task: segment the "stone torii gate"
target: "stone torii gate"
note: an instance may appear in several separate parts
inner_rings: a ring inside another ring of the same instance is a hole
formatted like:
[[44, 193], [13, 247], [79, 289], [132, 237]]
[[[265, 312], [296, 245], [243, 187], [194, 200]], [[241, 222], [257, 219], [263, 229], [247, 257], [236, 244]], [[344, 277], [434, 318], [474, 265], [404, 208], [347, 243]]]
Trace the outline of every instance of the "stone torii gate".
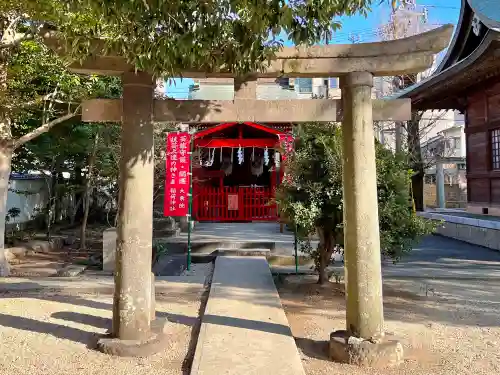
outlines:
[[[146, 72], [138, 72], [120, 56], [97, 56], [70, 67], [73, 72], [122, 76], [124, 98], [116, 100], [99, 99], [82, 102], [82, 120], [90, 122], [122, 122], [121, 144], [119, 217], [118, 224], [112, 339], [101, 340], [100, 348], [106, 352], [121, 355], [144, 355], [162, 349], [161, 342], [165, 340], [153, 319], [150, 308], [154, 305], [151, 277], [151, 260], [153, 205], [153, 123], [164, 121], [191, 123], [243, 122], [300, 122], [317, 121], [326, 122], [342, 120], [343, 134], [344, 175], [345, 253], [347, 311], [345, 331], [333, 333], [331, 337], [331, 355], [335, 359], [356, 363], [372, 363], [361, 355], [352, 354], [369, 351], [378, 353], [386, 351], [384, 344], [381, 265], [373, 120], [405, 121], [411, 118], [410, 100], [372, 100], [373, 77], [411, 74], [423, 71], [432, 66], [435, 54], [446, 48], [451, 37], [453, 27], [448, 25], [429, 32], [405, 39], [376, 43], [283, 48], [265, 70], [243, 78], [235, 77], [235, 99], [231, 101], [196, 101], [154, 100], [154, 78]], [[279, 77], [284, 75], [294, 77], [340, 77], [342, 99], [286, 100], [265, 101], [256, 99], [255, 92], [256, 80], [260, 78]], [[233, 77], [230, 73], [186, 72], [183, 77]], [[390, 351], [398, 360], [401, 356], [400, 345], [395, 343]], [[63, 53], [56, 42], [48, 44]]]

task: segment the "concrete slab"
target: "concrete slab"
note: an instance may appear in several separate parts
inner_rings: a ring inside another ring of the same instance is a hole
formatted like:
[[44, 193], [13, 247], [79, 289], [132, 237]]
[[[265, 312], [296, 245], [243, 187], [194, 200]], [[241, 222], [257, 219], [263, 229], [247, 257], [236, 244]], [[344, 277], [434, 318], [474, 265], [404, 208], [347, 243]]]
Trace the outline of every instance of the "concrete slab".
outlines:
[[[22, 278], [12, 277], [4, 278], [0, 284], [0, 292], [41, 292], [45, 291], [52, 292], [60, 292], [100, 293], [104, 294], [113, 292], [114, 288], [114, 278], [111, 276], [82, 276], [74, 278], [60, 277], [44, 277]], [[156, 293], [167, 293], [172, 286], [181, 287], [188, 289], [195, 287], [203, 287], [207, 276], [203, 274], [196, 274], [198, 275], [159, 277], [155, 278]]]
[[202, 323], [192, 367], [191, 375], [219, 375], [223, 374], [240, 375], [284, 374], [289, 375], [305, 375], [298, 351], [271, 275], [267, 261], [264, 257], [235, 257], [225, 256], [217, 258], [209, 297]]
[[[285, 230], [284, 233], [280, 233], [280, 227], [279, 223], [254, 222], [255, 223], [222, 223], [200, 222], [196, 226], [192, 234], [192, 239], [194, 242], [199, 241], [206, 241], [217, 242], [221, 240], [231, 241], [254, 242], [268, 242], [289, 243], [293, 244], [294, 240], [293, 233]], [[182, 233], [178, 238], [172, 238], [172, 242], [187, 240], [187, 233]]]
[[[218, 250], [251, 249], [269, 249], [273, 255], [284, 255], [293, 256], [294, 252], [294, 237], [293, 233], [285, 229], [284, 233], [280, 233], [280, 227], [279, 223], [262, 222], [242, 223], [223, 223], [199, 222], [191, 234], [192, 254], [210, 254]], [[181, 233], [181, 236], [162, 239], [171, 253], [185, 253], [187, 249], [187, 233]], [[313, 246], [316, 246], [317, 241], [312, 241]], [[304, 254], [299, 251], [299, 255], [306, 255]]]

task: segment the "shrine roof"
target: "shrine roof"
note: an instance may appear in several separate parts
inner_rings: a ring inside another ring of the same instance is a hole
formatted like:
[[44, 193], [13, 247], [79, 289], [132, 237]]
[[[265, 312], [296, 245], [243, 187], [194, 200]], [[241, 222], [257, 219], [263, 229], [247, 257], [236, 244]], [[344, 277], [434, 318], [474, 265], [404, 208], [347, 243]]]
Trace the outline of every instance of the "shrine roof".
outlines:
[[412, 108], [421, 109], [455, 109], [462, 110], [465, 105], [463, 99], [468, 89], [493, 77], [500, 75], [500, 67], [498, 63], [498, 59], [500, 48], [500, 7], [493, 5], [499, 0], [462, 0], [461, 10], [459, 20], [452, 40], [444, 58], [432, 75], [416, 84], [409, 87], [393, 95], [390, 99], [401, 98], [412, 98]]
[[286, 133], [282, 131], [265, 125], [252, 122], [246, 122], [242, 123], [234, 122], [230, 122], [226, 123], [222, 123], [209, 128], [199, 131], [195, 134], [195, 138], [202, 138], [208, 135], [212, 135], [216, 133], [219, 133], [229, 128], [235, 127], [239, 125], [242, 125], [248, 128], [256, 129], [256, 130], [264, 132], [274, 136], [278, 136]]

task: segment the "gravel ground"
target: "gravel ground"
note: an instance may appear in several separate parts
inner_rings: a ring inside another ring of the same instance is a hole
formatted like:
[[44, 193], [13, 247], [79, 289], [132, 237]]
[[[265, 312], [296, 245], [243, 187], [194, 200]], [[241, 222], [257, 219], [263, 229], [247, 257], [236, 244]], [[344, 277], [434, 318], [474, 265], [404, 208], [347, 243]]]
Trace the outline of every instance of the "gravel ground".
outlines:
[[[500, 353], [498, 349], [500, 342], [500, 293], [498, 293], [500, 282], [468, 281], [469, 282], [448, 280], [444, 282], [434, 283], [432, 287], [424, 286], [420, 281], [404, 280], [386, 280], [384, 284], [384, 298], [386, 331], [396, 334], [405, 347], [405, 362], [398, 368], [369, 370], [369, 375], [454, 375], [458, 374], [491, 375], [500, 373]], [[308, 375], [326, 374], [331, 375], [364, 375], [368, 373], [366, 369], [330, 362], [327, 357], [327, 341], [330, 331], [345, 328], [345, 298], [343, 284], [332, 283], [323, 287], [316, 285], [310, 277], [289, 276], [278, 288], [285, 310], [303, 360], [304, 367]]]
[[[202, 284], [186, 284], [180, 283], [172, 283], [172, 289], [165, 293], [158, 293], [156, 302], [157, 316], [169, 318], [168, 334], [170, 338], [170, 346], [166, 351], [148, 358], [121, 358], [109, 356], [93, 350], [98, 335], [106, 332], [110, 325], [112, 297], [108, 295], [51, 293], [21, 293], [5, 292], [0, 295], [0, 374], [11, 375], [42, 375], [79, 375], [160, 374], [164, 375], [188, 373], [191, 359], [196, 341], [199, 321], [199, 312], [202, 300], [206, 294]], [[209, 274], [213, 264], [207, 264], [202, 267], [197, 267], [198, 272]]]

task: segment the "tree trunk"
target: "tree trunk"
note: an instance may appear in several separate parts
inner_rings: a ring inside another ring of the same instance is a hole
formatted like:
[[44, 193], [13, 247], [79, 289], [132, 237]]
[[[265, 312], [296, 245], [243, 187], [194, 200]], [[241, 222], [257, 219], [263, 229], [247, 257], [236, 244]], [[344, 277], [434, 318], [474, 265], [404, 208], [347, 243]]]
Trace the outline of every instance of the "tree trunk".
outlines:
[[[82, 204], [85, 196], [84, 191], [80, 191], [78, 187], [78, 191], [75, 194], [74, 199], [76, 203], [75, 210], [73, 216], [73, 222], [77, 222], [83, 218], [84, 211], [83, 204]], [[85, 182], [82, 175], [82, 171], [81, 167], [76, 167], [75, 170], [74, 181], [74, 185], [80, 187], [85, 187]]]
[[80, 249], [86, 249], [86, 230], [89, 213], [90, 205], [90, 195], [91, 187], [93, 176], [93, 171], [95, 163], [98, 143], [99, 139], [99, 130], [95, 133], [93, 148], [89, 159], [88, 174], [84, 192], [84, 211], [81, 229], [80, 238]]
[[408, 144], [408, 148], [410, 160], [410, 165], [414, 173], [414, 175], [411, 182], [412, 184], [411, 188], [416, 211], [424, 211], [424, 179], [425, 171], [420, 144], [420, 122], [422, 115], [420, 112], [412, 112], [411, 120], [408, 123], [407, 130]]
[[9, 275], [10, 269], [8, 262], [5, 255], [5, 231], [7, 207], [7, 203], [8, 187], [11, 169], [12, 152], [10, 148], [0, 144], [0, 277], [5, 277]]
[[417, 172], [412, 178], [412, 188], [413, 198], [415, 205], [415, 210], [421, 212], [425, 210], [424, 203], [424, 172], [422, 171]]
[[63, 204], [64, 199], [65, 195], [62, 188], [64, 183], [64, 179], [61, 170], [63, 166], [59, 165], [59, 169], [56, 173], [55, 188], [54, 216], [54, 222], [57, 223], [64, 219]]
[[48, 193], [48, 200], [45, 206], [44, 212], [46, 229], [46, 240], [49, 241], [51, 240], [52, 220], [52, 213], [54, 196], [53, 185], [54, 187], [53, 180], [54, 180], [53, 175], [53, 168], [50, 169], [51, 176], [45, 176], [45, 182], [47, 187]]
[[12, 144], [11, 121], [5, 109], [2, 105], [7, 98], [7, 64], [5, 63], [4, 56], [0, 55], [0, 277], [5, 277], [9, 275], [10, 269], [6, 256], [5, 249], [5, 239], [7, 207], [8, 186], [11, 172], [12, 151]]
[[328, 282], [329, 278], [328, 277], [327, 270], [333, 251], [334, 246], [333, 233], [327, 230], [321, 229], [317, 230], [320, 240], [318, 247], [319, 256], [318, 273], [318, 284], [323, 285]]
[[318, 271], [319, 275], [318, 278], [318, 282], [317, 282], [319, 285], [323, 285], [328, 282], [328, 276], [326, 270], [327, 272], [326, 266], [327, 268], [327, 263], [324, 258], [324, 250], [320, 256], [320, 266]]

